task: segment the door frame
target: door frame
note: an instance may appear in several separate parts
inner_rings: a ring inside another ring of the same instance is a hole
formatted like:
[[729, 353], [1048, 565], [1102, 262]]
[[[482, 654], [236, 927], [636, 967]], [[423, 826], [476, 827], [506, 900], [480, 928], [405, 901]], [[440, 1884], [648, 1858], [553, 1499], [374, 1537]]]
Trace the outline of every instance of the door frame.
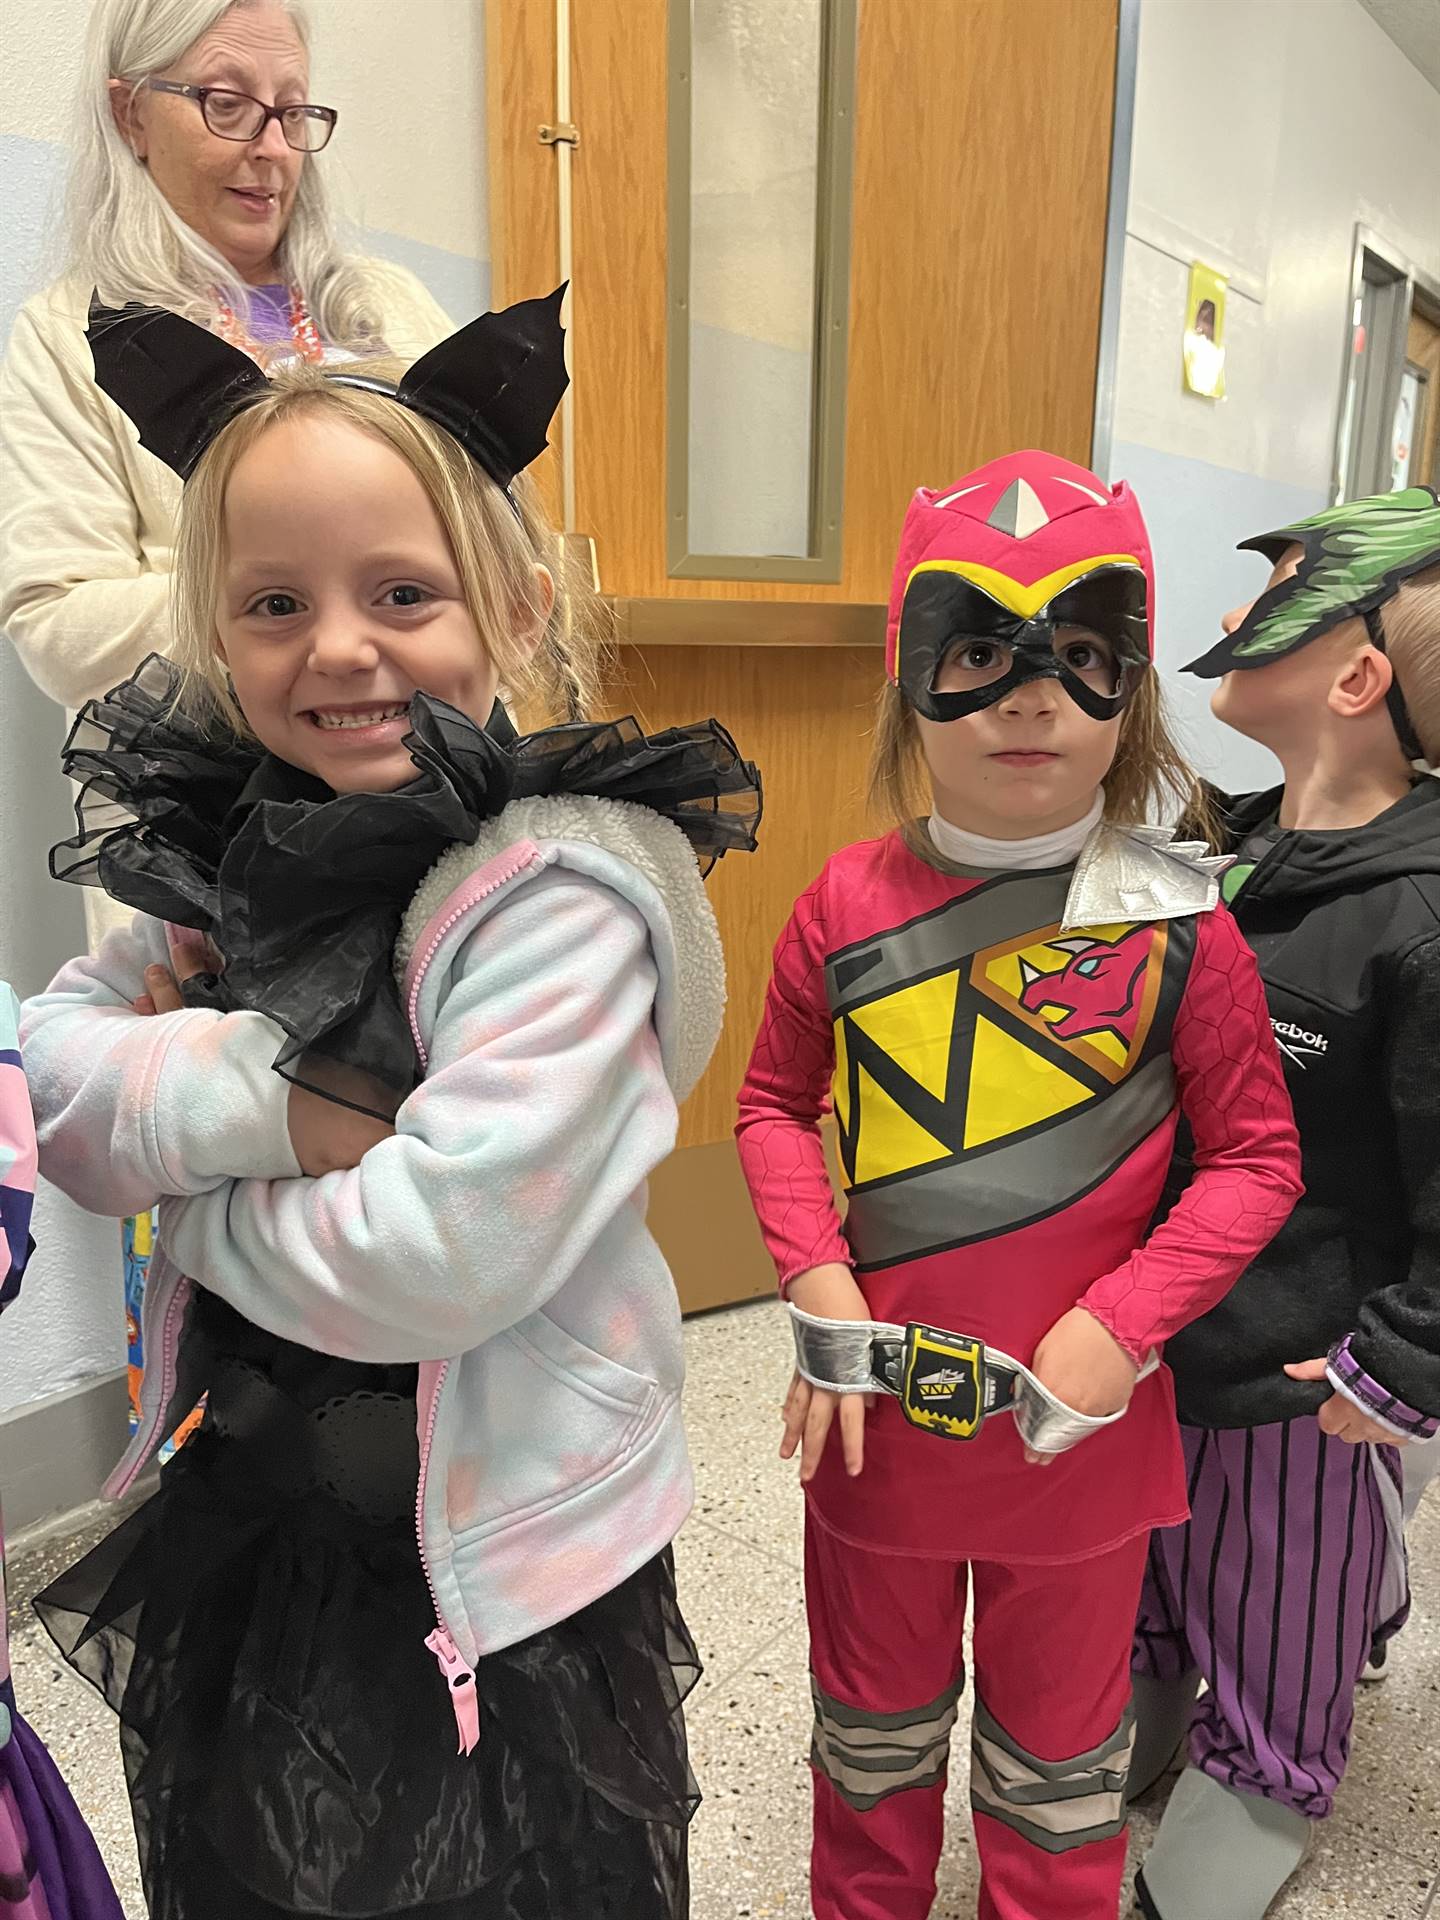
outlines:
[[1333, 450], [1330, 503], [1336, 504], [1347, 497], [1346, 474], [1352, 432], [1361, 430], [1362, 371], [1354, 347], [1354, 335], [1363, 303], [1368, 261], [1376, 263], [1383, 271], [1378, 277], [1396, 289], [1388, 326], [1388, 357], [1379, 403], [1382, 420], [1393, 422], [1407, 355], [1406, 343], [1410, 314], [1416, 310], [1440, 324], [1440, 281], [1408, 257], [1405, 252], [1362, 223], [1357, 223], [1354, 238], [1347, 318], [1345, 324], [1339, 407], [1337, 411]]

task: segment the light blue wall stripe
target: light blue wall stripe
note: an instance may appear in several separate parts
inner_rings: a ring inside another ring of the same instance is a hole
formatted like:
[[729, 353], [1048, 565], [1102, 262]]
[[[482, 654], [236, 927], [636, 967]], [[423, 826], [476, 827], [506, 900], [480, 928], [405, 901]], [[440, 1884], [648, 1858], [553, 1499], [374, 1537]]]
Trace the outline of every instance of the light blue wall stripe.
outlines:
[[[458, 326], [486, 311], [490, 305], [491, 262], [449, 251], [409, 237], [365, 228], [360, 236], [363, 250], [407, 268], [421, 281]], [[549, 287], [530, 290], [537, 294], [550, 291]]]
[[[8, 338], [15, 313], [24, 301], [43, 288], [64, 264], [61, 224], [66, 151], [61, 145], [12, 134], [0, 135], [0, 180], [4, 180], [5, 226], [0, 238], [0, 343]], [[490, 302], [491, 262], [377, 229], [361, 230], [360, 248], [412, 270], [458, 325], [486, 310]]]

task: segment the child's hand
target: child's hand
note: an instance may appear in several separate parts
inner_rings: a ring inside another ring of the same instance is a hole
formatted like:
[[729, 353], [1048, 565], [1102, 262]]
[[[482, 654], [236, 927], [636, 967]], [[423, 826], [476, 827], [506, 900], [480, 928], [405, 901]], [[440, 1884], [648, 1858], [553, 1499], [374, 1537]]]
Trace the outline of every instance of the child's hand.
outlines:
[[305, 1175], [317, 1178], [334, 1171], [348, 1171], [358, 1166], [366, 1151], [394, 1134], [394, 1127], [371, 1115], [358, 1112], [292, 1083], [288, 1101], [288, 1120], [291, 1145]]
[[[859, 1394], [837, 1394], [814, 1388], [797, 1373], [793, 1378], [783, 1409], [784, 1429], [780, 1450], [781, 1459], [789, 1459], [801, 1445], [801, 1482], [809, 1482], [817, 1470], [838, 1407], [843, 1454], [847, 1472], [853, 1476], [862, 1472], [864, 1455], [864, 1419], [870, 1396]], [[802, 1311], [822, 1318], [871, 1320], [871, 1311], [849, 1268], [837, 1263], [813, 1269], [793, 1279], [788, 1290], [789, 1299]]]
[[159, 963], [145, 969], [146, 991], [133, 1002], [134, 1011], [143, 1015], [181, 1011], [183, 1006], [181, 988], [190, 978], [218, 969], [215, 957], [207, 942], [197, 940], [196, 944], [172, 947], [170, 967]]
[[[1139, 1374], [1136, 1363], [1099, 1321], [1081, 1306], [1066, 1312], [1038, 1343], [1030, 1368], [1049, 1391], [1077, 1412], [1090, 1417], [1106, 1417], [1127, 1408]], [[1056, 1456], [1038, 1454], [1027, 1448], [1026, 1457], [1031, 1464], [1049, 1464]]]
[[[1368, 1443], [1401, 1446], [1410, 1444], [1409, 1440], [1374, 1421], [1351, 1401], [1337, 1391], [1319, 1408], [1316, 1417], [1323, 1433], [1352, 1444]], [[1290, 1378], [1302, 1381], [1324, 1381], [1327, 1376], [1327, 1360], [1323, 1357], [1304, 1362], [1287, 1364], [1283, 1370]]]

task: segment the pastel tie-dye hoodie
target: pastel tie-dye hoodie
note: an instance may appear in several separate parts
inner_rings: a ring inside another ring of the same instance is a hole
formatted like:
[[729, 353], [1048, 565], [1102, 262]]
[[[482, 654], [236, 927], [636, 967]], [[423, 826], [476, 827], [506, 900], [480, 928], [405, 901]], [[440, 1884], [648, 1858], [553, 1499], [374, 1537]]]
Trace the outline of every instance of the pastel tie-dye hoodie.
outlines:
[[27, 1004], [22, 1024], [44, 1174], [89, 1210], [119, 1216], [160, 1204], [160, 1236], [145, 1301], [146, 1377], [139, 1434], [109, 1486], [122, 1492], [185, 1405], [175, 1366], [193, 1279], [274, 1333], [359, 1362], [420, 1362], [418, 1543], [438, 1611], [432, 1649], [457, 1690], [476, 1659], [572, 1614], [623, 1580], [674, 1538], [693, 1497], [679, 1406], [683, 1367], [678, 1304], [669, 1271], [645, 1224], [646, 1179], [674, 1146], [678, 1107], [710, 1059], [724, 1010], [724, 957], [693, 854], [679, 830], [644, 808], [585, 797], [520, 800], [437, 864], [410, 908], [395, 964], [426, 1076], [396, 1116], [396, 1131], [351, 1171], [303, 1178], [286, 1127], [287, 1083], [271, 1070], [280, 1033], [262, 1014], [188, 1010], [143, 1019], [131, 1010], [147, 964], [167, 958], [166, 928], [142, 915]]

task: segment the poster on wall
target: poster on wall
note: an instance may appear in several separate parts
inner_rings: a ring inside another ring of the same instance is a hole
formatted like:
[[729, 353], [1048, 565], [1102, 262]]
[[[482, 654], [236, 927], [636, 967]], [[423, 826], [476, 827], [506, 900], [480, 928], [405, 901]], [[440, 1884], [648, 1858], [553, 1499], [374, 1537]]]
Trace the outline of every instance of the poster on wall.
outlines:
[[1225, 362], [1224, 332], [1228, 276], [1196, 261], [1191, 266], [1183, 343], [1184, 382], [1187, 391], [1216, 400], [1225, 396], [1224, 366]]
[[1391, 490], [1401, 490], [1410, 484], [1413, 454], [1416, 445], [1423, 390], [1421, 370], [1408, 362], [1401, 377], [1392, 438], [1392, 466], [1390, 484]]

